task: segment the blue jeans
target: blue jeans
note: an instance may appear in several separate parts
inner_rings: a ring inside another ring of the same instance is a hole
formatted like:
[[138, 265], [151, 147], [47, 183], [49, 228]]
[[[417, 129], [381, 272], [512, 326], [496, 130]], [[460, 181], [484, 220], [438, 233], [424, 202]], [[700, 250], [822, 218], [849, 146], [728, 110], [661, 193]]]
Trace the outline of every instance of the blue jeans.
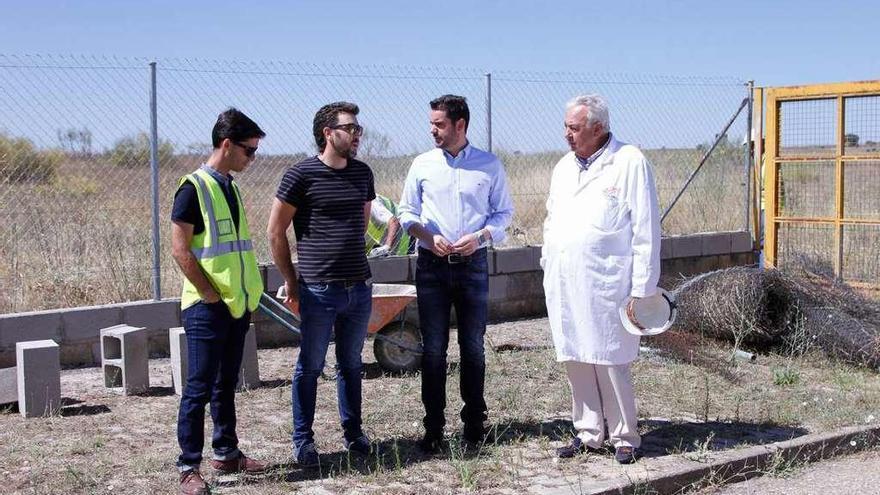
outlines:
[[302, 338], [298, 358], [293, 377], [292, 397], [293, 417], [293, 445], [297, 450], [306, 444], [314, 442], [313, 424], [315, 412], [318, 378], [324, 366], [331, 335], [335, 332], [338, 404], [340, 418], [346, 440], [353, 441], [362, 435], [361, 403], [361, 383], [363, 366], [361, 357], [371, 311], [372, 296], [370, 287], [364, 282], [336, 282], [306, 283], [300, 280], [299, 289]]
[[485, 368], [484, 337], [488, 314], [488, 269], [486, 249], [477, 250], [466, 262], [452, 264], [424, 249], [420, 249], [417, 261], [416, 281], [420, 327], [423, 341], [422, 376], [422, 400], [426, 412], [423, 422], [427, 434], [440, 435], [445, 424], [447, 352], [449, 338], [450, 310], [454, 306], [458, 325], [458, 342], [460, 350], [460, 389], [464, 405], [460, 414], [466, 430], [481, 430], [483, 423], [487, 418], [487, 407], [484, 397]]
[[177, 464], [179, 469], [197, 468], [201, 462], [204, 443], [204, 406], [210, 401], [210, 411], [214, 426], [212, 444], [215, 459], [224, 460], [237, 458], [240, 454], [236, 432], [235, 391], [242, 359], [245, 336], [249, 328], [250, 313], [246, 312], [243, 317], [236, 319], [232, 317], [226, 304], [222, 302], [211, 304], [200, 302], [183, 310], [182, 317], [186, 335], [188, 364], [186, 384], [180, 401], [177, 433], [181, 452]]

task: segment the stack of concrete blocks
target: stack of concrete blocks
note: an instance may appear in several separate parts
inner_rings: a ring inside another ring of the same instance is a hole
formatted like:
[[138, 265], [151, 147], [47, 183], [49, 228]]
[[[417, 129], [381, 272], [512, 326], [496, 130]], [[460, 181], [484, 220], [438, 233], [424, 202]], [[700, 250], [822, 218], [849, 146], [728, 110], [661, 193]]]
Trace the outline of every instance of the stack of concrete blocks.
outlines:
[[105, 386], [109, 388], [121, 387], [124, 395], [136, 394], [146, 392], [149, 388], [149, 376], [148, 359], [149, 351], [147, 330], [142, 327], [136, 327], [123, 324], [100, 329], [102, 364], [104, 375]]
[[[172, 370], [172, 382], [176, 394], [181, 395], [185, 386], [187, 376], [188, 362], [187, 344], [184, 327], [169, 328], [169, 342]], [[236, 391], [242, 391], [260, 386], [255, 325], [251, 324], [245, 338], [242, 361]]]
[[61, 408], [60, 387], [60, 348], [54, 340], [39, 340], [35, 341], [17, 342], [16, 347], [16, 385], [19, 411], [21, 415], [28, 418], [54, 415]]

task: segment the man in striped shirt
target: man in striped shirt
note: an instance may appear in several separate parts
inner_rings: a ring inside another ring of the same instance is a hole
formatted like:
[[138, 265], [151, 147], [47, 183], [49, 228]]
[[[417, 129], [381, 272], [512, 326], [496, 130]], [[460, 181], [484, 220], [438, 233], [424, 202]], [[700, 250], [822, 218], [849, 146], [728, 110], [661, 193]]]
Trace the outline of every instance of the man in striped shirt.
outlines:
[[[368, 166], [355, 158], [363, 129], [357, 122], [358, 107], [352, 103], [336, 102], [324, 106], [314, 115], [313, 130], [319, 154], [290, 167], [283, 176], [270, 213], [268, 232], [273, 259], [284, 279], [288, 303], [300, 309], [302, 340], [293, 379], [292, 396], [293, 422], [293, 453], [297, 462], [305, 467], [319, 464], [312, 427], [314, 419], [318, 377], [322, 371], [331, 336], [335, 329], [339, 413], [344, 433], [344, 445], [347, 450], [368, 455], [373, 447], [361, 427], [361, 354], [371, 310], [371, 289], [366, 283], [371, 275], [363, 245], [371, 202], [375, 197], [373, 173]], [[292, 222], [295, 234], [299, 273], [293, 267], [286, 232]]]

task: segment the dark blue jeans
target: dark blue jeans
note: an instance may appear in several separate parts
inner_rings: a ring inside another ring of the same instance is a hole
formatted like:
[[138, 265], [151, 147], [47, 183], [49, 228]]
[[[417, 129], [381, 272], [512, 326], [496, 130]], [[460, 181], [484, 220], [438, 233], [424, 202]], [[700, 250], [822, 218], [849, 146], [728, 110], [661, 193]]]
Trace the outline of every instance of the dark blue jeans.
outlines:
[[419, 318], [423, 342], [422, 375], [422, 399], [425, 409], [424, 425], [427, 433], [433, 435], [441, 435], [445, 422], [447, 356], [451, 308], [455, 308], [458, 330], [457, 334], [461, 357], [460, 362], [460, 389], [464, 405], [460, 413], [466, 429], [480, 429], [487, 418], [487, 407], [484, 397], [485, 363], [484, 350], [484, 337], [488, 313], [488, 269], [486, 249], [477, 250], [466, 262], [450, 264], [447, 259], [437, 257], [427, 250], [419, 249], [416, 278]]
[[204, 443], [204, 406], [210, 401], [210, 411], [214, 426], [212, 444], [215, 459], [224, 460], [237, 458], [240, 454], [236, 432], [235, 391], [242, 359], [245, 336], [249, 328], [250, 313], [246, 312], [243, 317], [234, 320], [226, 304], [222, 302], [212, 304], [198, 303], [183, 310], [182, 317], [186, 335], [188, 364], [186, 384], [180, 402], [177, 433], [181, 452], [177, 464], [180, 469], [197, 468], [201, 462]]
[[293, 417], [293, 430], [292, 439], [295, 450], [314, 441], [313, 423], [315, 412], [318, 378], [324, 366], [331, 335], [335, 333], [335, 343], [337, 376], [338, 407], [345, 438], [351, 442], [362, 435], [361, 398], [362, 361], [361, 356], [371, 311], [371, 290], [365, 282], [353, 282], [305, 283], [300, 281], [299, 286], [301, 325], [302, 336], [299, 355], [293, 377], [292, 397]]

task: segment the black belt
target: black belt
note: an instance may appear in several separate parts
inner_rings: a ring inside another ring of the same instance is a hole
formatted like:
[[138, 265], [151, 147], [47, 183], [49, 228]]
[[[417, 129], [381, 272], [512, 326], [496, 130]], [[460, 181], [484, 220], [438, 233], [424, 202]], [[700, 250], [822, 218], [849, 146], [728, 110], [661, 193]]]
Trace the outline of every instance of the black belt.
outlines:
[[435, 255], [432, 251], [423, 248], [419, 248], [419, 257], [424, 256], [429, 259], [436, 262], [444, 262], [451, 265], [468, 263], [485, 258], [486, 252], [486, 248], [480, 248], [470, 255], [466, 256], [459, 253], [452, 253], [443, 257]]

